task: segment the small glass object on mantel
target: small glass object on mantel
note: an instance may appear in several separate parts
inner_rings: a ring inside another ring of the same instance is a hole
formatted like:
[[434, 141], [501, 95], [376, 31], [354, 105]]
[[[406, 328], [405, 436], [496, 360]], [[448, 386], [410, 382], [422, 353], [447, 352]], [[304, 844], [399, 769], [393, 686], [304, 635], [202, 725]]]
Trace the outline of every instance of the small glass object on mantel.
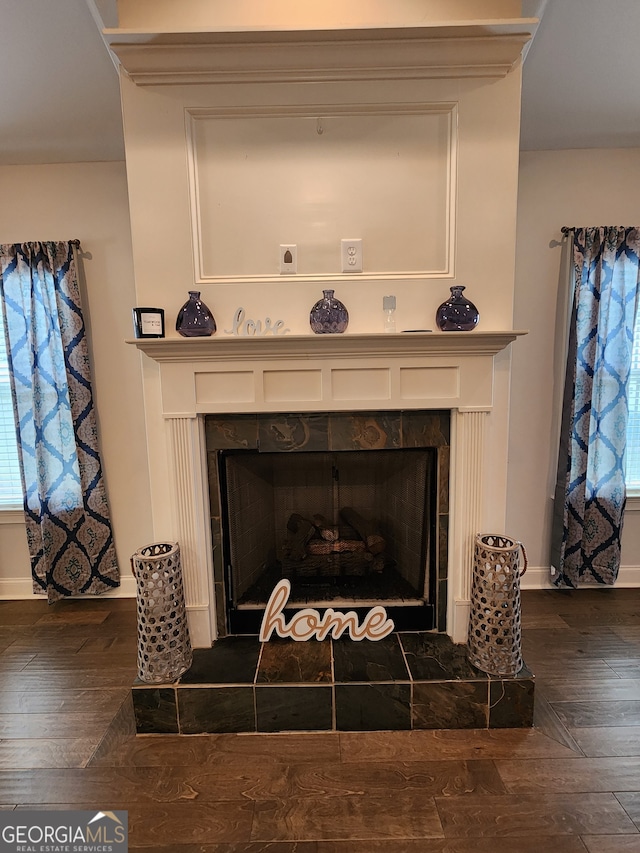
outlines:
[[344, 333], [348, 325], [349, 319], [348, 311], [342, 302], [334, 297], [334, 290], [323, 290], [323, 298], [316, 302], [310, 312], [310, 325], [313, 332], [317, 334]]
[[176, 330], [180, 335], [187, 337], [210, 336], [216, 332], [216, 323], [212, 313], [205, 303], [200, 300], [200, 291], [189, 291], [189, 299], [182, 307], [177, 315], [176, 324]]
[[389, 295], [387, 296], [383, 296], [384, 330], [385, 333], [396, 333], [396, 328], [395, 312], [396, 308], [396, 299], [395, 295]]
[[466, 288], [461, 285], [450, 286], [451, 296], [438, 307], [436, 314], [436, 324], [441, 331], [472, 331], [479, 321], [479, 312], [475, 305], [461, 294]]

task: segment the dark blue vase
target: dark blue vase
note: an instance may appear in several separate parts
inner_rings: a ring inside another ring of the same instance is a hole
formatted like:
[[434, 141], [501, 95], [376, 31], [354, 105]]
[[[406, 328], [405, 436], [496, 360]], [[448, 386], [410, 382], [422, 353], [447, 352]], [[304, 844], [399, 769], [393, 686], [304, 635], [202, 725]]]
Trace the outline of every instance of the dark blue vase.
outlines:
[[216, 332], [216, 322], [210, 310], [200, 299], [200, 291], [189, 291], [189, 300], [183, 305], [178, 314], [176, 321], [176, 331], [181, 335], [186, 337], [209, 336]]
[[317, 334], [338, 333], [342, 333], [347, 329], [349, 318], [348, 311], [342, 302], [334, 297], [334, 290], [324, 290], [322, 299], [315, 303], [310, 313], [310, 325], [313, 332]]
[[436, 324], [441, 331], [470, 331], [477, 325], [479, 318], [479, 313], [475, 305], [462, 295], [465, 286], [457, 285], [450, 288], [451, 294], [450, 298], [439, 306], [436, 315]]

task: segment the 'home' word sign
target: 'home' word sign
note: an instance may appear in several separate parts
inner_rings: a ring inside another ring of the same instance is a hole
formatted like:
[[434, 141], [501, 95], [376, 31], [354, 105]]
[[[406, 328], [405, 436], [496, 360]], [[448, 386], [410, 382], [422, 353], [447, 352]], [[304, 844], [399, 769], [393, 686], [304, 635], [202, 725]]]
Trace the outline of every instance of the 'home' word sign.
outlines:
[[307, 608], [296, 611], [287, 624], [282, 612], [289, 599], [291, 588], [290, 580], [282, 579], [275, 587], [269, 599], [262, 622], [259, 637], [260, 642], [267, 642], [274, 631], [279, 637], [292, 639], [296, 641], [305, 641], [311, 639], [324, 640], [330, 635], [337, 640], [346, 630], [352, 640], [380, 640], [389, 635], [394, 629], [394, 623], [387, 615], [385, 608], [381, 606], [375, 606], [368, 611], [360, 626], [357, 615], [353, 610], [344, 613], [328, 608], [322, 616], [317, 610]]
[[264, 324], [259, 320], [245, 319], [245, 309], [239, 306], [234, 315], [232, 330], [225, 329], [225, 333], [237, 336], [260, 336], [285, 334], [291, 330], [284, 328], [284, 320], [278, 320], [272, 324], [271, 318], [265, 317]]

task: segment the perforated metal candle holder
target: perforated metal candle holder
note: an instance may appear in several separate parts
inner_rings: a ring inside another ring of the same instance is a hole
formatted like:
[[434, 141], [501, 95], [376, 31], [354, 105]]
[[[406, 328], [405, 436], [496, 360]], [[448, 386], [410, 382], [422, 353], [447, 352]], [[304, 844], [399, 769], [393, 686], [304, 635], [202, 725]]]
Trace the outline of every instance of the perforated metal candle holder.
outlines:
[[[519, 672], [523, 665], [521, 650], [521, 610], [520, 579], [527, 569], [526, 553], [523, 544], [504, 535], [478, 534], [475, 540], [470, 619], [468, 641], [469, 660], [474, 666], [491, 675], [513, 677]], [[524, 565], [520, 571], [520, 550], [524, 557]]]
[[177, 543], [154, 543], [139, 549], [132, 557], [132, 565], [137, 585], [137, 654], [138, 676], [144, 683], [165, 683], [175, 681], [192, 665], [192, 652], [187, 623], [179, 547]]

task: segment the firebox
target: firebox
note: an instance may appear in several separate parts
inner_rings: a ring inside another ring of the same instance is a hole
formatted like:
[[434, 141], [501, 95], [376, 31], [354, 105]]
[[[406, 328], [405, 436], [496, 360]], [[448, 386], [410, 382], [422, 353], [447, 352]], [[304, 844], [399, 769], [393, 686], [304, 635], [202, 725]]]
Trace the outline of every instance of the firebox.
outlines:
[[[258, 633], [266, 603], [278, 581], [286, 577], [291, 583], [290, 609], [308, 607], [353, 610], [362, 615], [374, 605], [383, 605], [399, 630], [429, 630], [440, 627], [443, 608], [439, 601], [446, 578], [446, 549], [448, 497], [448, 413], [410, 413], [402, 423], [403, 412], [353, 414], [258, 416], [256, 442], [246, 440], [247, 420], [207, 419], [210, 484], [215, 476], [218, 508], [217, 564], [225, 600], [225, 632], [231, 634]], [[315, 450], [323, 443], [334, 447]], [[216, 443], [228, 446], [214, 449]]]

